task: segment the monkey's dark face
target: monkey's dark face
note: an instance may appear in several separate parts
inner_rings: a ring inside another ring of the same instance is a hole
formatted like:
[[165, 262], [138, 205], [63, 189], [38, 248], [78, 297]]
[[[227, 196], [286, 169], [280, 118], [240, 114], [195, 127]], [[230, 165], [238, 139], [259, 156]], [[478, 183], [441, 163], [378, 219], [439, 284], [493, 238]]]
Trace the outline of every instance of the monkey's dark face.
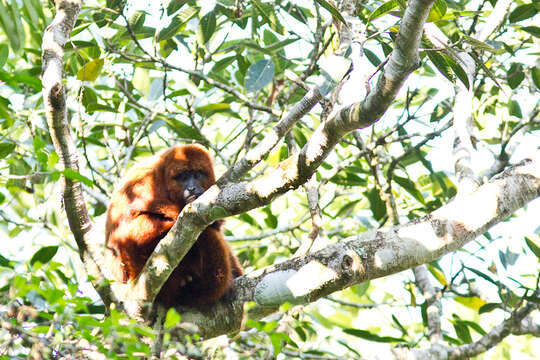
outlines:
[[187, 204], [193, 201], [209, 188], [215, 183], [215, 176], [213, 168], [211, 156], [202, 146], [194, 144], [192, 145], [177, 146], [170, 149], [161, 156], [163, 163], [162, 182], [166, 189], [167, 195], [171, 201], [177, 204], [181, 209]]
[[205, 191], [205, 187], [208, 176], [204, 172], [197, 170], [189, 170], [176, 175], [174, 180], [178, 183], [183, 190], [181, 196], [186, 204], [192, 202], [197, 198]]

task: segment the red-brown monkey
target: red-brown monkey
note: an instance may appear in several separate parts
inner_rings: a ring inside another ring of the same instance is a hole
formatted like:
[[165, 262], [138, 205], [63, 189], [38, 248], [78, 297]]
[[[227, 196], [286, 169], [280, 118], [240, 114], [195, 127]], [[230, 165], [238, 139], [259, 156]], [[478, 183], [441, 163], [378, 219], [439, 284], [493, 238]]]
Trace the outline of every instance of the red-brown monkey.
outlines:
[[[136, 278], [159, 241], [164, 237], [174, 224], [180, 212], [186, 204], [193, 201], [212, 185], [215, 181], [212, 159], [207, 150], [199, 144], [171, 147], [145, 163], [130, 170], [120, 185], [113, 193], [107, 213], [106, 232], [107, 260], [116, 279], [122, 282], [127, 282]], [[232, 253], [221, 232], [221, 220], [211, 225], [202, 232], [196, 242], [165, 283], [157, 297], [158, 301], [168, 306], [179, 305], [200, 305], [210, 303], [222, 297], [230, 285], [231, 279], [242, 274], [242, 269], [237, 259]]]

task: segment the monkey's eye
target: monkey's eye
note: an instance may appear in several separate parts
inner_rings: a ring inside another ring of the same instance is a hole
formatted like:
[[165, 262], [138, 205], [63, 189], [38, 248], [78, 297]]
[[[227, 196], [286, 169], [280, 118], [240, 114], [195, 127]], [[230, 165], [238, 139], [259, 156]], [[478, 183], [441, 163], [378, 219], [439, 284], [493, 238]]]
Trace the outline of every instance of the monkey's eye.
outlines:
[[195, 171], [195, 174], [194, 175], [196, 179], [201, 181], [205, 179], [206, 179], [207, 175], [204, 172], [200, 171]]
[[181, 182], [185, 182], [190, 179], [201, 181], [205, 179], [206, 175], [201, 171], [193, 170], [189, 170], [191, 171], [186, 171], [180, 173], [174, 177], [177, 181]]
[[179, 174], [175, 176], [174, 175], [174, 179], [176, 179], [176, 180], [181, 182], [186, 180], [189, 177], [187, 172], [183, 172]]

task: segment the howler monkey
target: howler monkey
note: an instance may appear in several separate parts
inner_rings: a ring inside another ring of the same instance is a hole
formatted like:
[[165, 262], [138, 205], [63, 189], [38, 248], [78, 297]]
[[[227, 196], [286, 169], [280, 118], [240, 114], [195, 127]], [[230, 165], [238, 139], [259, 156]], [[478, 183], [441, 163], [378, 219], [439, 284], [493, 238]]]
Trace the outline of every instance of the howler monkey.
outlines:
[[[116, 279], [122, 282], [127, 282], [136, 278], [159, 241], [164, 237], [174, 224], [180, 212], [186, 204], [193, 201], [215, 183], [215, 177], [211, 157], [207, 150], [200, 145], [174, 146], [155, 156], [145, 163], [130, 170], [112, 196], [107, 212], [106, 233], [107, 261]], [[195, 306], [213, 302], [223, 296], [228, 288], [232, 278], [242, 275], [242, 268], [223, 237], [221, 229], [222, 221], [218, 221], [206, 228], [163, 286], [156, 300], [167, 306], [182, 305]]]

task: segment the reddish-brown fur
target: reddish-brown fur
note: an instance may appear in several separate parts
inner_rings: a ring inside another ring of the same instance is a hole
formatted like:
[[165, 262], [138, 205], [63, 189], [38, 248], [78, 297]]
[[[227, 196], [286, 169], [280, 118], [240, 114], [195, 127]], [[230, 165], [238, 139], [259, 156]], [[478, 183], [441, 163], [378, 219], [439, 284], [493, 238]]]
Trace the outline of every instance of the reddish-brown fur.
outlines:
[[[159, 241], [163, 238], [174, 224], [180, 212], [186, 204], [183, 194], [183, 186], [174, 178], [180, 173], [193, 170], [205, 172], [206, 178], [201, 185], [204, 191], [214, 184], [215, 178], [211, 157], [205, 148], [196, 144], [169, 148], [146, 163], [130, 170], [118, 189], [113, 193], [107, 213], [106, 234], [107, 260], [112, 271], [117, 280], [127, 282], [136, 278]], [[161, 289], [157, 300], [166, 305], [199, 305], [212, 302], [222, 297], [228, 288], [232, 278], [242, 274], [242, 269], [237, 259], [232, 253], [221, 232], [221, 222], [216, 222], [204, 230], [195, 243]]]

